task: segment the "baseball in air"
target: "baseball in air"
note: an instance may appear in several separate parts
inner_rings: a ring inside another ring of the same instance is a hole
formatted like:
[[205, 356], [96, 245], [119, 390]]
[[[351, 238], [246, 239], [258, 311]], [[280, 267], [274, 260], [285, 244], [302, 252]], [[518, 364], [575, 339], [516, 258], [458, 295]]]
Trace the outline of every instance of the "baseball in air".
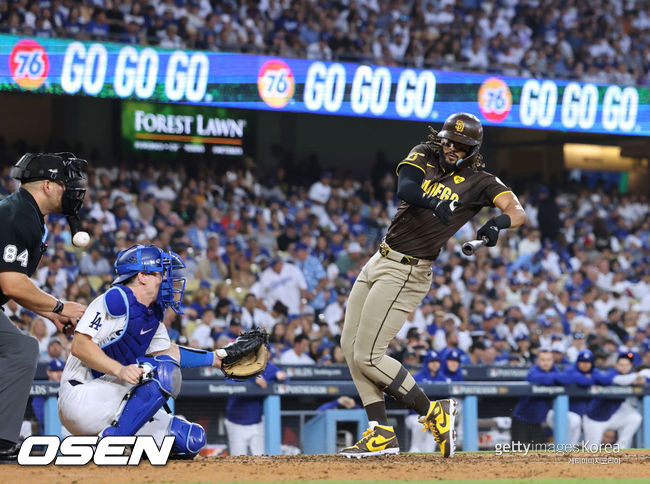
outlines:
[[84, 231], [81, 231], [76, 233], [73, 237], [72, 241], [74, 246], [81, 248], [85, 248], [89, 243], [90, 239], [90, 237], [88, 233]]

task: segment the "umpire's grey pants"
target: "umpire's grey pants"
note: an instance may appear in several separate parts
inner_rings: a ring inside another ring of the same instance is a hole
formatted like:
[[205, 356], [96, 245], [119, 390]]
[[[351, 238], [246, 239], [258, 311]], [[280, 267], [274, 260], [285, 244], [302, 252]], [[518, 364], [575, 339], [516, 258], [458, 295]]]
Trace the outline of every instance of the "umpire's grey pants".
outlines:
[[39, 350], [38, 343], [36, 339], [19, 331], [4, 313], [0, 310], [0, 439], [18, 442], [20, 430], [38, 361]]

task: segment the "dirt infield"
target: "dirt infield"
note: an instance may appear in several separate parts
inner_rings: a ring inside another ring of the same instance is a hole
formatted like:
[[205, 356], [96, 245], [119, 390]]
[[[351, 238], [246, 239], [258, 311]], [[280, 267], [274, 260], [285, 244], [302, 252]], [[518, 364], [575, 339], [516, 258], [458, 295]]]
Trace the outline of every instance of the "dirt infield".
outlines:
[[[163, 467], [156, 467], [143, 463], [137, 467], [99, 467], [92, 465], [81, 467], [38, 467], [0, 466], [3, 482], [24, 484], [39, 483], [124, 483], [147, 482], [245, 482], [340, 480], [421, 480], [470, 479], [601, 478], [650, 478], [650, 450], [607, 454], [591, 454], [575, 453], [560, 455], [554, 453], [521, 455], [513, 454], [498, 456], [486, 453], [456, 455], [453, 459], [444, 460], [438, 455], [402, 455], [359, 460], [351, 460], [332, 455], [199, 458], [193, 461], [174, 461]], [[577, 463], [570, 463], [571, 458], [579, 459]], [[580, 459], [599, 459], [584, 462]]]

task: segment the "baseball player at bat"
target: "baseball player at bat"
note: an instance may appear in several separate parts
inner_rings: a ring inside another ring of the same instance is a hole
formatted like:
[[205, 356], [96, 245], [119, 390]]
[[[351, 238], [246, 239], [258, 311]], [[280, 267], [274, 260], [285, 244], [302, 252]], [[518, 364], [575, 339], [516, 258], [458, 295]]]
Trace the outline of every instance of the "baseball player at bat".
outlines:
[[451, 457], [454, 453], [456, 402], [452, 399], [430, 401], [407, 370], [397, 361], [385, 354], [388, 345], [403, 325], [408, 314], [416, 308], [430, 289], [432, 278], [431, 266], [445, 242], [484, 207], [498, 207], [503, 213], [491, 219], [478, 230], [476, 239], [487, 238], [486, 246], [496, 246], [500, 229], [520, 227], [526, 220], [525, 213], [513, 192], [496, 177], [484, 171], [479, 152], [483, 138], [483, 129], [479, 120], [471, 114], [455, 113], [446, 120], [440, 133], [433, 130], [426, 141], [415, 146], [397, 166], [398, 184], [397, 193], [401, 201], [396, 214], [379, 249], [363, 268], [350, 293], [341, 341], [343, 351], [370, 422], [370, 427], [358, 443], [341, 451], [342, 455], [358, 458], [377, 455], [399, 453], [399, 444], [394, 430], [387, 422], [384, 392], [419, 414], [419, 422], [434, 435], [444, 457]]
[[165, 326], [162, 322], [165, 310], [170, 307], [180, 314], [185, 285], [182, 274], [185, 264], [177, 254], [166, 252], [153, 245], [134, 245], [119, 253], [115, 263], [116, 277], [111, 288], [91, 302], [76, 326], [71, 351], [61, 379], [58, 402], [59, 416], [66, 429], [76, 435], [152, 435], [160, 446], [165, 435], [175, 436], [172, 456], [190, 458], [195, 456], [206, 443], [206, 433], [200, 425], [170, 414], [163, 409], [169, 397], [176, 398], [180, 391], [181, 381], [180, 367], [213, 366], [219, 368], [256, 351], [266, 340], [254, 341], [254, 332], [246, 333], [224, 348], [212, 352], [187, 348], [171, 343]]

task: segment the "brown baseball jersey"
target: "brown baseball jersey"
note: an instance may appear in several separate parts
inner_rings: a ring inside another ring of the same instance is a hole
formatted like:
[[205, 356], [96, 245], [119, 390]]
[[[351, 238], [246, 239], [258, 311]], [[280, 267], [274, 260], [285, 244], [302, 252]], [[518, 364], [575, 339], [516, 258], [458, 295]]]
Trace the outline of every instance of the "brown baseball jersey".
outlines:
[[444, 200], [449, 199], [456, 200], [462, 205], [453, 212], [450, 225], [445, 225], [428, 209], [414, 206], [402, 200], [386, 234], [386, 243], [393, 249], [409, 256], [432, 260], [436, 258], [441, 248], [465, 223], [471, 219], [484, 207], [493, 207], [496, 199], [503, 194], [513, 192], [499, 178], [489, 173], [468, 167], [455, 171], [446, 172], [440, 163], [439, 158], [442, 154], [432, 144], [423, 143], [414, 147], [406, 158], [398, 164], [396, 170], [398, 174], [401, 166], [408, 164], [414, 166], [423, 171], [424, 177], [422, 188], [426, 193]]

